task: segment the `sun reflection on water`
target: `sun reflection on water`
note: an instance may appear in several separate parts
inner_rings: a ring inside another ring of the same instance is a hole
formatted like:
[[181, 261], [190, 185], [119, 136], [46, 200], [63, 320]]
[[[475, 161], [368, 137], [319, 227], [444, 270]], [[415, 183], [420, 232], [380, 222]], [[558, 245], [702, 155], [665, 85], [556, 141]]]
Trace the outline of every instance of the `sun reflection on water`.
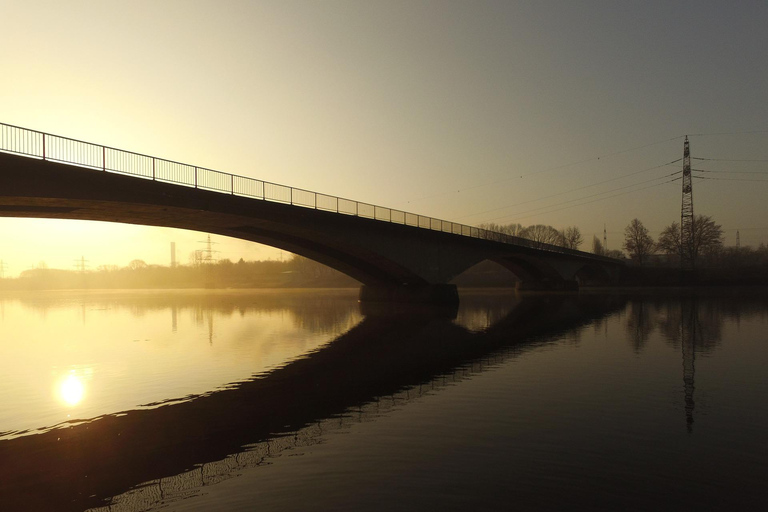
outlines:
[[66, 405], [71, 406], [78, 405], [83, 399], [85, 395], [85, 387], [84, 380], [73, 372], [71, 372], [58, 383], [57, 390], [58, 399]]

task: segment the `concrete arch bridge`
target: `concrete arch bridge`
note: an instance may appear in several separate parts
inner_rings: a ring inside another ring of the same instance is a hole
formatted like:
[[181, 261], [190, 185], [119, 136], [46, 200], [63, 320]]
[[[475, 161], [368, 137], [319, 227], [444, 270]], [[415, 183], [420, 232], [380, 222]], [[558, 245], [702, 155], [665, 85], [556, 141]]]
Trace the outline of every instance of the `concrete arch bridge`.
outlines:
[[459, 296], [450, 280], [481, 261], [492, 260], [511, 270], [521, 281], [521, 288], [555, 290], [578, 289], [578, 282], [614, 280], [624, 263], [619, 260], [491, 232], [474, 227], [189, 165], [2, 124], [0, 128], [0, 216], [94, 220], [198, 230], [256, 242], [296, 253], [348, 274], [362, 283], [361, 300], [375, 300], [456, 302]]

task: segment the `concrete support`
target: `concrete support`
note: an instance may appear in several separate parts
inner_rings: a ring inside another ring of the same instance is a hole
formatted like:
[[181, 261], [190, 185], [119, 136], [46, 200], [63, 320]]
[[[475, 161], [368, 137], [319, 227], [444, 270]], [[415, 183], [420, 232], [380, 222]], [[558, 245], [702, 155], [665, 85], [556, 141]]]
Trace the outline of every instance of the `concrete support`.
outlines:
[[427, 284], [422, 285], [380, 286], [375, 286], [363, 285], [360, 289], [360, 302], [366, 302], [410, 303], [451, 304], [458, 304], [459, 297], [456, 285], [450, 284]]

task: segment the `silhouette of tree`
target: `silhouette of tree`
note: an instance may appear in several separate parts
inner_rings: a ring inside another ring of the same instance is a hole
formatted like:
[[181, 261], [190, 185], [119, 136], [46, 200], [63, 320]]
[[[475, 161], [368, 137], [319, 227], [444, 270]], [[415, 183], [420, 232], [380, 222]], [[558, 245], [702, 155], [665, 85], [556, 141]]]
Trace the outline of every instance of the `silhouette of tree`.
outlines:
[[513, 223], [505, 225], [501, 225], [494, 223], [483, 223], [478, 225], [478, 228], [487, 230], [493, 232], [500, 233], [513, 236], [520, 236], [520, 232], [525, 228], [521, 224], [517, 223]]
[[561, 235], [562, 241], [562, 245], [567, 248], [572, 249], [577, 249], [583, 242], [583, 237], [578, 227], [574, 226], [565, 228]]
[[721, 225], [715, 223], [713, 219], [709, 216], [700, 215], [696, 215], [694, 219], [694, 255], [704, 254], [709, 255], [716, 253], [723, 245], [724, 238]]
[[561, 234], [558, 230], [551, 226], [540, 224], [539, 224], [526, 227], [519, 236], [527, 239], [539, 244], [543, 244], [560, 245], [562, 238]]
[[604, 248], [602, 243], [598, 237], [597, 236], [593, 236], [592, 247], [592, 252], [597, 255], [605, 255], [605, 248]]
[[[694, 234], [693, 238], [694, 248], [694, 260], [701, 254], [712, 255], [719, 251], [723, 245], [723, 234], [721, 226], [715, 223], [713, 219], [709, 216], [701, 215], [694, 216]], [[660, 250], [669, 255], [679, 255], [682, 249], [681, 244], [681, 238], [680, 223], [674, 222], [663, 230], [659, 237], [657, 246]]]
[[134, 259], [128, 264], [128, 268], [132, 270], [144, 269], [148, 267], [147, 263], [140, 259]]
[[625, 229], [625, 239], [623, 247], [629, 254], [631, 258], [635, 259], [641, 266], [645, 258], [655, 252], [655, 244], [647, 229], [636, 217], [630, 223]]
[[478, 228], [486, 230], [485, 238], [503, 240], [503, 237], [494, 234], [515, 236], [533, 241], [542, 244], [548, 244], [562, 246], [567, 248], [576, 249], [583, 243], [583, 238], [578, 227], [572, 226], [560, 231], [553, 227], [548, 225], [538, 224], [525, 227], [518, 223], [513, 223], [505, 225], [501, 225], [493, 223], [483, 223], [478, 225]]
[[668, 255], [679, 255], [681, 251], [681, 233], [680, 224], [677, 222], [673, 222], [672, 224], [664, 228], [659, 237], [657, 244], [658, 249]]

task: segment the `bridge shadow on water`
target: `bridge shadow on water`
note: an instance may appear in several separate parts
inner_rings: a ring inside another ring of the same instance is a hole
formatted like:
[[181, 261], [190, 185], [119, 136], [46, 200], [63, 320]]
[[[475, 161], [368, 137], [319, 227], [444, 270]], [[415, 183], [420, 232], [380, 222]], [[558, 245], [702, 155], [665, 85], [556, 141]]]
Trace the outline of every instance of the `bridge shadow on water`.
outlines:
[[231, 477], [244, 468], [256, 466], [287, 448], [315, 444], [326, 431], [375, 417], [392, 404], [438, 390], [446, 379], [454, 380], [558, 339], [559, 335], [625, 307], [624, 299], [606, 295], [585, 296], [549, 295], [516, 300], [510, 307], [491, 302], [462, 309], [457, 320], [453, 310], [414, 314], [362, 309], [364, 320], [322, 348], [269, 373], [189, 401], [106, 416], [61, 429], [0, 441], [0, 510], [138, 510], [195, 494], [199, 488]]

